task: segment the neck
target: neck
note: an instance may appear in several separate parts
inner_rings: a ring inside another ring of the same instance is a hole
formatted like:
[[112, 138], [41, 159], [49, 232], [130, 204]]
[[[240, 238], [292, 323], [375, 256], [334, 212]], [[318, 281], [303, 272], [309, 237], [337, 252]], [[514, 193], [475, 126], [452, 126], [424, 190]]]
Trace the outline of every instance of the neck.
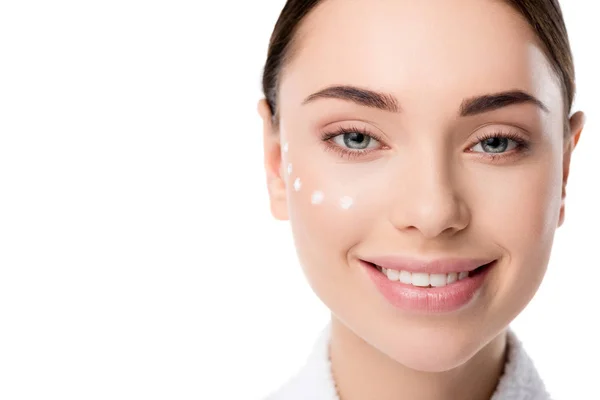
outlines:
[[506, 330], [496, 337], [467, 362], [453, 369], [442, 372], [424, 372], [411, 369], [393, 360], [357, 336], [332, 315], [331, 333], [329, 350], [332, 372], [340, 400], [354, 400], [370, 398], [381, 400], [416, 399], [423, 400], [452, 400], [457, 399], [490, 400], [502, 375], [507, 351]]

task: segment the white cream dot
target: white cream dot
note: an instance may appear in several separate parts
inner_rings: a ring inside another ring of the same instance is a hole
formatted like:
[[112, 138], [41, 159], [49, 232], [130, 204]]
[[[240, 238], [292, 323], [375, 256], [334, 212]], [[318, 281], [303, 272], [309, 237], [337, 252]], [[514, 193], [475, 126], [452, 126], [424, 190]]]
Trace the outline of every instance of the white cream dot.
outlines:
[[320, 204], [323, 202], [324, 196], [323, 192], [319, 191], [315, 191], [312, 195], [311, 202], [312, 200], [312, 204]]
[[353, 200], [352, 198], [348, 196], [345, 196], [340, 199], [340, 206], [344, 209], [346, 210], [350, 208], [353, 204]]
[[301, 187], [301, 182], [300, 178], [296, 178], [294, 182], [294, 187], [295, 191], [299, 191]]
[[292, 163], [288, 164], [287, 170], [288, 174], [291, 174], [292, 172], [292, 164], [290, 164]]
[[289, 149], [289, 144], [286, 142], [283, 147], [283, 151], [287, 153]]

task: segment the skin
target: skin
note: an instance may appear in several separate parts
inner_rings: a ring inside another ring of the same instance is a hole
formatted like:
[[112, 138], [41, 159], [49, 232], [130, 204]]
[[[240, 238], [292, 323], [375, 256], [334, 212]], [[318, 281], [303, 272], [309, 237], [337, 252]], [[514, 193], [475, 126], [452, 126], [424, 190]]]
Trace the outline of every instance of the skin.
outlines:
[[[507, 326], [531, 301], [545, 274], [556, 229], [563, 223], [567, 180], [572, 152], [583, 129], [583, 112], [572, 114], [567, 137], [562, 130], [564, 114], [559, 83], [543, 53], [539, 41], [524, 19], [503, 2], [471, 0], [419, 2], [404, 0], [325, 0], [304, 20], [298, 33], [297, 51], [282, 75], [279, 91], [280, 125], [274, 127], [267, 103], [262, 99], [257, 106], [264, 123], [264, 151], [271, 211], [277, 219], [290, 221], [298, 256], [312, 289], [332, 312], [331, 367], [341, 399], [490, 399], [505, 364]], [[477, 298], [468, 307], [452, 313], [422, 314], [398, 311], [382, 298], [359, 264], [358, 258], [384, 254], [410, 256], [426, 260], [449, 257], [498, 259]], [[401, 108], [400, 112], [385, 111], [334, 98], [321, 98], [303, 105], [304, 98], [333, 84], [357, 86], [394, 95]], [[516, 104], [469, 117], [458, 117], [458, 109], [465, 98], [519, 88], [546, 104], [548, 113], [531, 103]], [[381, 137], [365, 150], [345, 146], [341, 136], [327, 144], [319, 135], [342, 127], [363, 129]], [[507, 150], [490, 159], [498, 144], [483, 148], [480, 137], [484, 134], [509, 132], [528, 142], [528, 150], [516, 151], [511, 140]], [[324, 191], [323, 203], [314, 206], [310, 199], [314, 190]], [[338, 201], [345, 195], [355, 200], [350, 209], [341, 208]], [[363, 152], [348, 158], [333, 149]], [[298, 176], [303, 184], [298, 192], [292, 184]]]

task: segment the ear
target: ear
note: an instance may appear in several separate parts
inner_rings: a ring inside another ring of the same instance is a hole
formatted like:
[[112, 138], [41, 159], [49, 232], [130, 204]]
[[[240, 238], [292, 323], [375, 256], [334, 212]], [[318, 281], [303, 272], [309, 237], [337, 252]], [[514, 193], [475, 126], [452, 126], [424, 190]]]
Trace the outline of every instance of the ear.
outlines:
[[585, 115], [580, 111], [571, 116], [569, 123], [570, 130], [567, 137], [564, 139], [563, 158], [563, 170], [562, 193], [562, 198], [558, 224], [558, 228], [564, 224], [565, 215], [566, 185], [568, 180], [572, 153], [579, 141], [581, 133], [583, 129], [585, 121]]
[[285, 176], [282, 166], [281, 137], [279, 133], [273, 124], [271, 111], [266, 99], [261, 99], [258, 103], [257, 110], [263, 122], [264, 163], [266, 174], [267, 186], [269, 194], [271, 214], [278, 220], [288, 220], [287, 201], [287, 196]]

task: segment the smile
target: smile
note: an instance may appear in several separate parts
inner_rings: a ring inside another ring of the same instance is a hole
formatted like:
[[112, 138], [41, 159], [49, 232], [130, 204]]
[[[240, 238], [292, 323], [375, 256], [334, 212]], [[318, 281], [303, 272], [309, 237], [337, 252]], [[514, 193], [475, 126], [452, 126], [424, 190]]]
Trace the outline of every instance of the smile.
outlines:
[[452, 272], [444, 274], [445, 273], [431, 273], [433, 274], [418, 272], [420, 273], [402, 270], [390, 269], [385, 268], [371, 263], [371, 265], [384, 275], [391, 281], [398, 281], [402, 283], [414, 286], [427, 288], [428, 287], [443, 287], [468, 278], [484, 272], [493, 262], [481, 266], [472, 271]]
[[[445, 313], [458, 311], [476, 303], [480, 293], [484, 290], [486, 280], [490, 272], [499, 264], [498, 259], [479, 266], [472, 262], [468, 265], [464, 262], [430, 264], [426, 266], [421, 265], [421, 271], [415, 271], [415, 265], [405, 265], [414, 271], [400, 268], [402, 263], [387, 262], [395, 268], [388, 268], [363, 260], [359, 260], [363, 270], [376, 289], [388, 303], [397, 308], [407, 311], [421, 313]], [[427, 268], [430, 272], [424, 272]]]

